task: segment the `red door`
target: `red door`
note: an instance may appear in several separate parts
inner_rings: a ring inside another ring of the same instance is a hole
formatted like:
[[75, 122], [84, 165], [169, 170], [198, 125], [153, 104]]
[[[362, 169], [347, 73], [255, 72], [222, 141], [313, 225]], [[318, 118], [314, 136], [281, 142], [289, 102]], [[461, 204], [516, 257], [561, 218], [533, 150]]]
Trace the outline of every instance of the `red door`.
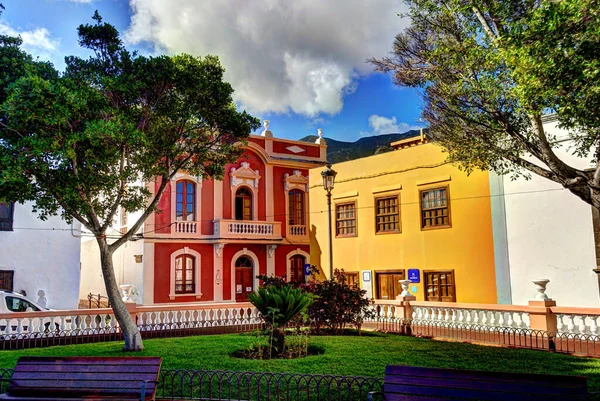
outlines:
[[253, 284], [254, 280], [253, 273], [253, 268], [251, 259], [245, 256], [241, 256], [236, 262], [235, 273], [235, 284], [236, 302], [246, 302], [248, 299], [248, 294], [254, 291]]
[[301, 255], [295, 255], [290, 259], [291, 263], [290, 275], [289, 282], [305, 282], [304, 275], [304, 271], [305, 257]]

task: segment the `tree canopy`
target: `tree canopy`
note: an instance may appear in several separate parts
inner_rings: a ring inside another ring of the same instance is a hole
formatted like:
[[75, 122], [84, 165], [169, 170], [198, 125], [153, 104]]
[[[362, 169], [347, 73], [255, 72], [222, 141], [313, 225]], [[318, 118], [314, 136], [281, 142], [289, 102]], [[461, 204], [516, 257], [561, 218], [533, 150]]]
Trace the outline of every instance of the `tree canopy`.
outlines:
[[[81, 25], [78, 30], [80, 46], [93, 51], [88, 59], [71, 56], [65, 58], [66, 70], [59, 74], [50, 64], [38, 62], [19, 48], [20, 38], [0, 37], [0, 193], [9, 201], [32, 201], [41, 218], [59, 214], [68, 221], [76, 219], [92, 232], [99, 244], [107, 292], [126, 338], [126, 349], [141, 349], [141, 339], [121, 300], [112, 269], [112, 253], [138, 231], [146, 219], [155, 209], [167, 183], [179, 171], [202, 177], [221, 177], [226, 163], [232, 161], [241, 153], [240, 142], [259, 126], [258, 120], [237, 110], [232, 98], [233, 89], [223, 78], [224, 70], [216, 56], [196, 57], [189, 55], [146, 57], [127, 50], [120, 39], [118, 31], [95, 13], [93, 24]], [[123, 236], [113, 241], [106, 237], [120, 207], [127, 212], [142, 211], [142, 215]], [[146, 186], [146, 182], [157, 182], [156, 189], [152, 194]]]
[[[421, 88], [424, 101], [423, 116], [428, 123], [430, 135], [447, 150], [449, 159], [468, 171], [478, 168], [495, 170], [501, 174], [511, 173], [515, 175], [534, 173], [561, 184], [587, 203], [600, 207], [600, 156], [598, 144], [600, 137], [600, 45], [600, 8], [597, 0], [534, 1], [530, 0], [502, 1], [478, 0], [407, 0], [411, 25], [396, 37], [392, 52], [388, 57], [370, 60], [379, 71], [392, 72], [396, 85]], [[560, 126], [569, 132], [569, 151], [592, 162], [589, 168], [576, 168], [559, 157], [556, 151], [562, 144], [544, 129], [542, 116], [554, 112]]]

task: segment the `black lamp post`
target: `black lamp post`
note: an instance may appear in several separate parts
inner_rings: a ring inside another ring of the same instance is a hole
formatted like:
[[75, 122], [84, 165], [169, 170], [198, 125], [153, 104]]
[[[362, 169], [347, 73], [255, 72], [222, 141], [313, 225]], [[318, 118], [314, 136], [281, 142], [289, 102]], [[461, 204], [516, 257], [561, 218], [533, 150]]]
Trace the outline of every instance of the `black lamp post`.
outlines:
[[329, 163], [325, 166], [328, 168], [321, 173], [323, 180], [323, 186], [327, 194], [328, 212], [329, 239], [329, 259], [330, 279], [333, 279], [333, 259], [332, 236], [332, 228], [331, 205], [331, 192], [334, 187], [335, 178], [338, 173], [331, 168], [331, 164]]

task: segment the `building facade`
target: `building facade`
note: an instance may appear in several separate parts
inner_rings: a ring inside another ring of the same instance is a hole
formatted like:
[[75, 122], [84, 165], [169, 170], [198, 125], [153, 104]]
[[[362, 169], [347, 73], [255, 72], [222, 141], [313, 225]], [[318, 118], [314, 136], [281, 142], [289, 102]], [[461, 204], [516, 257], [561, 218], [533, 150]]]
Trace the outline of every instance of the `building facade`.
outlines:
[[[344, 269], [350, 281], [360, 285], [372, 297], [379, 300], [391, 300], [401, 293], [399, 279], [411, 279], [410, 289], [418, 300], [493, 303], [497, 302], [489, 181], [487, 172], [477, 171], [468, 176], [457, 168], [445, 162], [446, 156], [438, 146], [428, 142], [426, 137], [416, 135], [392, 144], [394, 151], [334, 165], [337, 175], [332, 197], [333, 263], [335, 268]], [[329, 275], [328, 228], [326, 194], [321, 186], [321, 168], [310, 170], [311, 194], [311, 261]]]
[[[256, 289], [259, 283], [257, 275], [276, 275], [295, 280], [304, 278], [303, 270], [310, 258], [309, 233], [310, 222], [308, 180], [308, 169], [324, 164], [326, 157], [326, 145], [322, 139], [309, 143], [275, 138], [266, 123], [262, 135], [251, 135], [244, 153], [236, 162], [226, 166], [226, 173], [222, 181], [208, 180], [181, 172], [170, 181], [159, 203], [160, 212], [152, 214], [145, 223], [140, 256], [142, 266], [142, 282], [137, 285], [143, 293], [141, 297], [144, 304], [194, 302], [246, 302], [248, 294]], [[149, 183], [149, 189], [153, 191], [157, 183]], [[124, 256], [128, 261], [133, 260], [130, 256]]]
[[[546, 292], [562, 306], [597, 306], [600, 300], [598, 275], [594, 270], [598, 268], [596, 245], [594, 239], [594, 219], [591, 206], [580, 199], [558, 184], [534, 174], [528, 179], [521, 177], [513, 180], [490, 173], [490, 184], [492, 192], [491, 204], [493, 213], [494, 239], [499, 303], [526, 304], [532, 295], [532, 279], [550, 279]], [[567, 132], [558, 128], [556, 119], [552, 115], [544, 118], [544, 129], [562, 145], [554, 151], [560, 158], [576, 168], [588, 168], [592, 166], [591, 161], [571, 154]], [[600, 234], [600, 219], [596, 219], [597, 230]]]
[[70, 225], [56, 215], [42, 222], [32, 210], [32, 203], [0, 203], [0, 243], [2, 247], [0, 254], [0, 289], [23, 293], [31, 300], [55, 309], [74, 309], [78, 307], [80, 271], [80, 225], [77, 221]]

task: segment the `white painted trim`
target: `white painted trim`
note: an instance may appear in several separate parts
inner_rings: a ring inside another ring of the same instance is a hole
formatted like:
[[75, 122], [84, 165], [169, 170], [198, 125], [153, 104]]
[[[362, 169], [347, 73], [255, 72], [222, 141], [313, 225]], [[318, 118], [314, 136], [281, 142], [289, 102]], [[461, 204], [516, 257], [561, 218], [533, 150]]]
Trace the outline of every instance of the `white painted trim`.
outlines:
[[266, 204], [266, 221], [275, 221], [274, 210], [274, 194], [273, 181], [274, 179], [273, 166], [269, 164], [265, 164], [265, 184], [266, 194], [265, 198]]
[[259, 281], [256, 277], [260, 271], [259, 259], [254, 252], [250, 251], [246, 248], [243, 249], [234, 254], [232, 258], [230, 263], [231, 289], [231, 301], [235, 302], [235, 263], [239, 257], [243, 256], [247, 256], [251, 258], [253, 263], [253, 276], [254, 280], [253, 285], [253, 289], [256, 290], [259, 285]]
[[[213, 258], [214, 262], [213, 265], [214, 287], [213, 285], [214, 293], [214, 301], [219, 302], [223, 301], [223, 278], [224, 274], [223, 269], [223, 249], [225, 244], [213, 244]], [[220, 284], [217, 284], [217, 272], [220, 272]]]
[[213, 182], [214, 188], [213, 193], [214, 191], [213, 202], [213, 219], [215, 220], [224, 218], [223, 217], [223, 181], [215, 180]]
[[154, 267], [155, 257], [154, 253], [155, 247], [154, 243], [144, 241], [143, 250], [143, 303], [147, 305], [154, 304], [154, 285], [155, 287], [154, 278]]
[[[172, 253], [170, 257], [170, 290], [169, 297], [172, 301], [176, 297], [191, 296], [195, 296], [198, 300], [202, 296], [201, 289], [201, 254], [196, 251], [191, 249], [187, 246]], [[184, 254], [188, 254], [193, 256], [196, 258], [195, 271], [195, 292], [191, 294], [175, 294], [175, 261], [177, 257]]]
[[301, 255], [305, 257], [305, 263], [310, 263], [310, 254], [304, 251], [299, 248], [295, 250], [290, 252], [286, 255], [286, 279], [289, 283], [289, 280], [291, 276], [291, 257], [295, 256], [296, 255]]
[[262, 177], [258, 174], [258, 170], [252, 170], [249, 162], [241, 162], [239, 168], [232, 167], [230, 173], [231, 205], [231, 219], [235, 221], [235, 199], [236, 193], [241, 187], [245, 187], [249, 189], [252, 195], [252, 220], [258, 220], [258, 200], [259, 182]]

